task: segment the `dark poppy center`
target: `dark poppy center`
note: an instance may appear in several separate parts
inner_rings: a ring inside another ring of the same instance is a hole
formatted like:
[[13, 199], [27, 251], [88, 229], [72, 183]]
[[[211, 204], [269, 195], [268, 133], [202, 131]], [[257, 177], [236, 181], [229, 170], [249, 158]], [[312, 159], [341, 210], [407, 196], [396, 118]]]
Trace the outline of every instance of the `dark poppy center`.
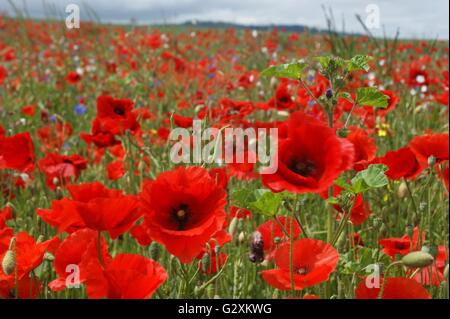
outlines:
[[279, 98], [279, 102], [284, 103], [282, 104], [289, 103], [291, 101], [291, 97], [289, 96], [283, 96]]
[[291, 171], [295, 172], [295, 173], [303, 176], [306, 177], [310, 176], [315, 172], [316, 168], [313, 162], [312, 162], [308, 160], [304, 161], [294, 161], [288, 166]]
[[114, 108], [114, 113], [118, 115], [123, 116], [125, 115], [125, 110], [119, 107], [115, 107], [117, 108]]
[[172, 209], [172, 216], [171, 216], [177, 227], [177, 230], [182, 230], [186, 229], [187, 222], [189, 221], [190, 217], [190, 210], [187, 204], [182, 204], [177, 207]]
[[308, 267], [304, 266], [300, 266], [302, 267], [296, 267], [295, 269], [295, 273], [299, 275], [305, 275], [309, 273], [309, 271]]

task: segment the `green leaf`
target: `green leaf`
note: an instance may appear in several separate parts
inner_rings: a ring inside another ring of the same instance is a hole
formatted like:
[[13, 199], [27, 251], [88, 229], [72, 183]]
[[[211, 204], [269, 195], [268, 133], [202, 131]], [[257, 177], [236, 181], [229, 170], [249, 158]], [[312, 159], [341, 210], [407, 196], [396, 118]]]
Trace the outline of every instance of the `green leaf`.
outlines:
[[385, 172], [388, 168], [382, 164], [372, 164], [365, 170], [358, 172], [355, 176], [351, 181], [352, 187], [353, 192], [357, 194], [366, 191], [370, 189], [383, 187], [388, 184], [388, 181]]
[[385, 95], [380, 91], [376, 88], [372, 87], [365, 87], [363, 88], [358, 88], [356, 94], [356, 102], [361, 106], [371, 106], [377, 108], [385, 108], [388, 106], [388, 102], [389, 96]]
[[272, 66], [264, 70], [260, 73], [261, 76], [266, 77], [272, 77], [272, 76], [276, 77], [293, 79], [297, 80], [300, 79], [303, 71], [307, 65], [306, 63], [302, 62], [293, 62], [295, 63], [284, 64], [276, 66]]
[[270, 217], [274, 217], [278, 211], [280, 205], [281, 205], [283, 198], [282, 194], [278, 193], [273, 193], [269, 190], [261, 189], [257, 189], [254, 193], [257, 201], [250, 203], [250, 208], [255, 210], [262, 214]]
[[334, 69], [340, 66], [343, 67], [345, 66], [345, 60], [341, 59], [343, 58], [333, 56], [329, 55], [331, 56], [325, 56], [315, 57], [314, 59], [318, 61], [321, 66], [324, 70], [329, 70], [327, 69], [332, 68]]
[[363, 55], [357, 55], [352, 58], [351, 59], [346, 61], [346, 67], [349, 72], [357, 71], [359, 70], [363, 70], [367, 72], [370, 70], [370, 66], [369, 66], [368, 62], [373, 59], [371, 56]]
[[336, 185], [342, 188], [347, 190], [350, 189], [351, 189], [351, 185], [347, 183], [344, 179], [340, 178], [339, 178], [335, 181], [335, 185]]

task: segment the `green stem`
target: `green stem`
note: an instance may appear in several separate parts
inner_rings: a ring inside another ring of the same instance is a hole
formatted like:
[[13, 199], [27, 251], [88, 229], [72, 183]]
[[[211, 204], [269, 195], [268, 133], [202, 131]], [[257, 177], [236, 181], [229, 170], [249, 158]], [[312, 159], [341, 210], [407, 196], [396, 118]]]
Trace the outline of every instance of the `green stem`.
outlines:
[[389, 272], [392, 267], [398, 265], [402, 264], [402, 262], [401, 261], [397, 261], [392, 263], [386, 268], [386, 270], [384, 274], [383, 282], [378, 296], [378, 299], [382, 299], [382, 298], [384, 291]]

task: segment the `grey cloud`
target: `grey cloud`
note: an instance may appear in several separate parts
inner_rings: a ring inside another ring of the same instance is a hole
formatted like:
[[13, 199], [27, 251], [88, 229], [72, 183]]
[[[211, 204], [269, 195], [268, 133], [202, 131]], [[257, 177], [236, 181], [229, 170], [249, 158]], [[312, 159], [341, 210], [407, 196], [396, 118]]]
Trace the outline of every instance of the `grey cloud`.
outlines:
[[[83, 1], [79, 0], [47, 0], [47, 3], [55, 3], [62, 13], [67, 4], [72, 3], [81, 5], [85, 2], [89, 4], [104, 22], [117, 22], [122, 23], [129, 22], [132, 17], [140, 23], [176, 23], [194, 19], [200, 20], [232, 22], [246, 24], [301, 24], [309, 26], [324, 28], [326, 24], [321, 5], [332, 7], [338, 26], [345, 20], [346, 31], [361, 32], [362, 28], [355, 18], [355, 14], [366, 15], [365, 9], [368, 4], [377, 4], [380, 9], [380, 22], [389, 36], [393, 36], [398, 28], [402, 37], [438, 38], [449, 39], [449, 0], [422, 1], [418, 0], [332, 0], [324, 0], [320, 2], [312, 0], [184, 0], [130, 0], [126, 1], [110, 0]], [[27, 6], [31, 16], [44, 18], [43, 1], [35, 0], [27, 0]], [[7, 1], [0, 1], [0, 10], [6, 10], [11, 13], [11, 9]], [[374, 29], [373, 34], [380, 36], [384, 33], [382, 29]], [[21, 8], [23, 0], [12, 0]], [[82, 10], [81, 16], [87, 19]]]

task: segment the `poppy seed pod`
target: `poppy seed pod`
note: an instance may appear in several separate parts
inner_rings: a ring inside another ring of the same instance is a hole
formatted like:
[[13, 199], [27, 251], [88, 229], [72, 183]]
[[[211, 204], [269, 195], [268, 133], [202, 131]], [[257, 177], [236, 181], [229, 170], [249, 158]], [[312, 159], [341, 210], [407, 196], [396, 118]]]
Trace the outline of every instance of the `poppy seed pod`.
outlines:
[[401, 260], [402, 264], [404, 265], [411, 268], [421, 268], [426, 267], [432, 264], [434, 260], [433, 256], [428, 253], [421, 251], [416, 251], [408, 254], [404, 256]]

